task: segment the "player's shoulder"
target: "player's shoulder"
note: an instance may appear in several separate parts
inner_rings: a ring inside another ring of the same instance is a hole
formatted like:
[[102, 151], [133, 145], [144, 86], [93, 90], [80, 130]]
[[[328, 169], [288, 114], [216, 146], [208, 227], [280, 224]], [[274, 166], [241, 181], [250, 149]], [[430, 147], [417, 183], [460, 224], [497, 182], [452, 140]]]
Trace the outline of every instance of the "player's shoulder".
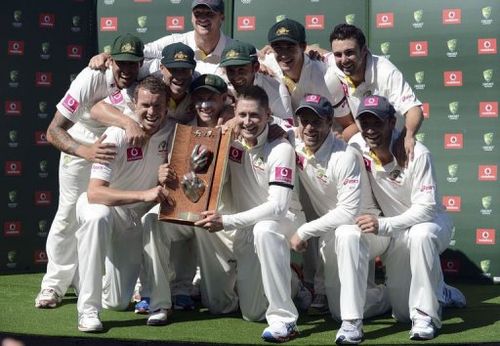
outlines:
[[376, 69], [377, 73], [379, 76], [388, 77], [394, 74], [395, 73], [401, 73], [399, 69], [388, 59], [382, 56], [374, 55], [372, 55], [372, 59], [374, 68]]
[[419, 157], [427, 155], [431, 155], [431, 153], [429, 149], [422, 143], [418, 141], [417, 140], [414, 149], [414, 157], [415, 159]]

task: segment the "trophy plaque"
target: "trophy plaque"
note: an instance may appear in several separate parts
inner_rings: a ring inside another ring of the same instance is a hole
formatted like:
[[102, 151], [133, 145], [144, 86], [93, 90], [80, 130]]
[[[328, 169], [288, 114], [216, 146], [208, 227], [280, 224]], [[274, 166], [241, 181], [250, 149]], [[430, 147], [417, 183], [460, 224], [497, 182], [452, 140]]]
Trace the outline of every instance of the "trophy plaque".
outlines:
[[200, 213], [207, 210], [216, 210], [220, 199], [231, 137], [230, 129], [225, 134], [218, 128], [197, 127], [177, 124], [175, 131], [170, 162], [170, 166], [175, 170], [177, 177], [175, 181], [166, 184], [165, 188], [169, 191], [169, 195], [172, 205], [162, 202], [160, 206], [159, 220], [179, 224], [192, 225], [201, 218]]

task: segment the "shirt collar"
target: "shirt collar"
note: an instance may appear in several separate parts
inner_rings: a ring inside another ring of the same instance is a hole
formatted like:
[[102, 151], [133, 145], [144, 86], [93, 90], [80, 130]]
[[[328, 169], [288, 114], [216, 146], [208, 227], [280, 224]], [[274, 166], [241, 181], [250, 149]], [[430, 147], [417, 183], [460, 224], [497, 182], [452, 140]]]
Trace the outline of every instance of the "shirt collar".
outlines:
[[194, 30], [188, 33], [190, 34], [187, 36], [188, 45], [194, 50], [196, 59], [203, 61], [208, 57], [212, 57], [216, 58], [220, 60], [221, 56], [222, 56], [222, 52], [227, 43], [228, 39], [226, 35], [220, 30], [220, 35], [218, 43], [214, 49], [211, 53], [207, 54], [199, 48], [197, 46], [195, 40], [195, 32]]
[[243, 138], [241, 141], [242, 145], [244, 146], [246, 150], [249, 150], [261, 147], [262, 146], [267, 142], [269, 127], [267, 124], [264, 130], [257, 138], [257, 144], [254, 146], [250, 146]]

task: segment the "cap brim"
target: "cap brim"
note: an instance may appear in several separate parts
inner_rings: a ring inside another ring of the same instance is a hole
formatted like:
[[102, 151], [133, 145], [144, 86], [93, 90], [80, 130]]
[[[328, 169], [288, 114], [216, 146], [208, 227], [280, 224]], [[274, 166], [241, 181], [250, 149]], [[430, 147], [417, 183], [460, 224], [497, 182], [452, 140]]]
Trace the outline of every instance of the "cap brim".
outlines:
[[274, 43], [280, 41], [285, 41], [290, 42], [295, 44], [299, 44], [302, 43], [297, 40], [290, 37], [284, 36], [282, 37], [277, 37], [269, 41], [269, 43]]
[[161, 63], [164, 67], [169, 68], [184, 68], [193, 69], [197, 66], [194, 64], [192, 64], [188, 62], [164, 62], [162, 61]]
[[145, 58], [134, 55], [128, 54], [117, 54], [115, 55], [111, 55], [112, 59], [116, 61], [127, 61], [138, 62], [143, 60]]
[[223, 10], [219, 8], [216, 6], [211, 6], [208, 4], [194, 4], [196, 5], [192, 6], [192, 10], [193, 10], [197, 7], [199, 7], [201, 6], [209, 8], [212, 12], [218, 12], [223, 13]]
[[382, 120], [384, 120], [388, 118], [390, 116], [386, 115], [382, 116], [375, 112], [376, 111], [368, 110], [363, 110], [363, 111], [357, 114], [355, 118], [357, 119], [361, 117], [362, 115], [367, 114], [371, 114], [377, 117]]
[[202, 85], [197, 87], [191, 91], [192, 94], [201, 89], [207, 89], [211, 91], [216, 92], [218, 94], [222, 94], [223, 92], [216, 88], [212, 86], [208, 85]]
[[298, 107], [295, 112], [295, 115], [300, 116], [300, 114], [299, 113], [304, 110], [309, 109], [307, 110], [311, 110], [319, 117], [325, 119], [329, 118], [328, 117], [327, 115], [320, 114], [314, 107], [307, 105], [302, 105]]
[[236, 66], [245, 65], [249, 64], [253, 62], [252, 60], [244, 59], [228, 59], [230, 60], [225, 60], [221, 61], [220, 66], [224, 67], [229, 66]]

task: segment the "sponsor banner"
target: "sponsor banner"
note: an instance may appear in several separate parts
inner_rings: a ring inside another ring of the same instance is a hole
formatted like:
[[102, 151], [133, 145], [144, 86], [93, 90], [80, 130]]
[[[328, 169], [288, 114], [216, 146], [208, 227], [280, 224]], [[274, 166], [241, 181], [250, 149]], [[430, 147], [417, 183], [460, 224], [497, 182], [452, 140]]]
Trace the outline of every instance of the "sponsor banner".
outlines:
[[48, 262], [48, 258], [46, 252], [43, 250], [39, 249], [34, 251], [34, 263], [37, 264], [45, 264]]
[[4, 169], [6, 177], [7, 176], [21, 176], [22, 174], [22, 162], [20, 161], [6, 161], [5, 164]]
[[35, 206], [48, 206], [51, 204], [52, 196], [51, 191], [35, 191]]
[[166, 19], [166, 30], [169, 31], [175, 31], [173, 32], [180, 31], [184, 31], [185, 27], [185, 18], [182, 16], [167, 16]]
[[479, 106], [479, 116], [482, 118], [498, 118], [498, 102], [496, 101], [480, 101]]
[[107, 31], [117, 31], [118, 29], [118, 17], [101, 17], [100, 20], [100, 31], [104, 32]]
[[21, 101], [16, 101], [9, 100], [5, 101], [5, 113], [6, 115], [17, 116], [21, 115], [22, 111], [22, 105]]
[[254, 16], [238, 16], [237, 19], [237, 30], [240, 31], [255, 31], [256, 29], [256, 17]]
[[52, 73], [50, 72], [36, 72], [36, 76], [35, 85], [38, 87], [51, 87], [52, 85]]
[[463, 86], [462, 74], [462, 71], [445, 71], [443, 72], [444, 80], [444, 86], [449, 87]]
[[4, 236], [7, 237], [16, 236], [20, 236], [22, 231], [22, 225], [20, 221], [7, 221], [5, 222], [4, 223]]
[[383, 13], [377, 13], [376, 16], [376, 27], [379, 28], [393, 28], [394, 26], [394, 14], [391, 12], [385, 12]]
[[479, 54], [497, 54], [497, 43], [496, 38], [479, 38], [477, 42], [478, 55]]
[[8, 41], [8, 54], [11, 55], [24, 55], [24, 41]]
[[447, 149], [462, 149], [463, 147], [463, 134], [461, 133], [445, 133], [444, 136], [444, 148]]
[[443, 9], [442, 14], [442, 23], [445, 24], [461, 24], [461, 9], [459, 8], [456, 8], [452, 9]]
[[478, 180], [481, 181], [497, 181], [497, 165], [479, 165], [478, 168]]
[[308, 30], [324, 30], [325, 26], [325, 20], [324, 15], [306, 15], [305, 20], [305, 28]]
[[83, 55], [83, 46], [79, 45], [68, 45], [67, 48], [67, 57], [70, 59], [81, 59]]
[[476, 228], [476, 244], [485, 245], [492, 245], [496, 244], [496, 233], [495, 229], [478, 228], [477, 230]]
[[461, 210], [461, 197], [459, 196], [443, 196], [442, 199], [442, 203], [445, 207], [448, 212], [460, 212]]
[[428, 42], [426, 41], [413, 41], [409, 43], [410, 55], [412, 57], [423, 57], [428, 56]]
[[49, 13], [40, 13], [39, 16], [39, 26], [42, 28], [54, 28], [55, 24], [55, 14]]

